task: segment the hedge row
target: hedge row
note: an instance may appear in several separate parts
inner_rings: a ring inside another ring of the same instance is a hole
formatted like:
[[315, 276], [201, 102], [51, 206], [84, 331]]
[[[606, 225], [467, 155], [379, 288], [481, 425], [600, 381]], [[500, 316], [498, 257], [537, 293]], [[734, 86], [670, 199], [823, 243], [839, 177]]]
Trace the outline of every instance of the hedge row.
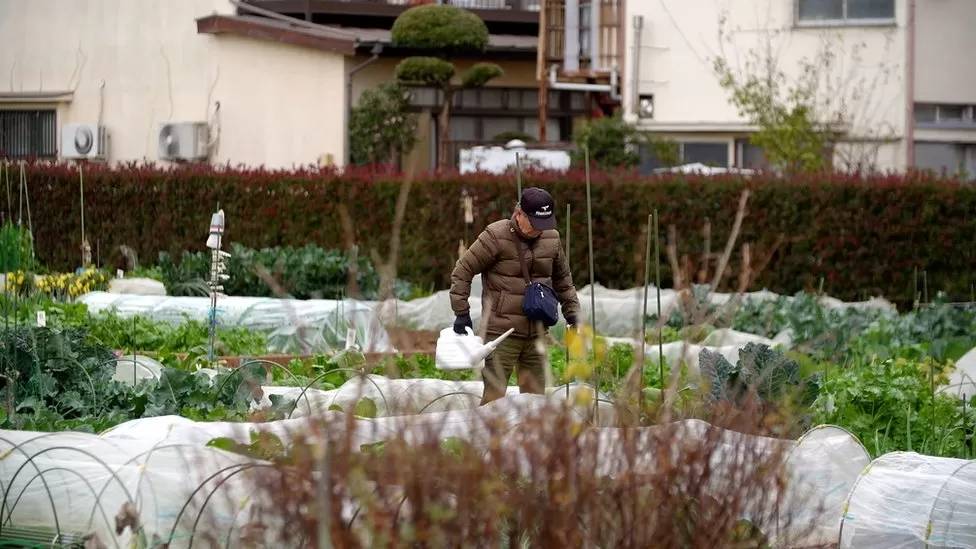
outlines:
[[[668, 225], [675, 225], [679, 253], [698, 261], [703, 245], [703, 223], [710, 219], [713, 250], [721, 251], [732, 226], [741, 191], [748, 187], [752, 193], [738, 242], [751, 244], [753, 267], [770, 258], [751, 286], [789, 293], [822, 285], [827, 293], [849, 300], [882, 294], [903, 304], [912, 300], [914, 271], [925, 271], [931, 296], [942, 289], [955, 299], [969, 299], [976, 265], [976, 187], [922, 175], [861, 177], [829, 174], [783, 180], [770, 175], [750, 178], [671, 175], [650, 178], [622, 173], [594, 175], [592, 193], [596, 280], [611, 287], [630, 287], [641, 281], [646, 218], [656, 207], [660, 213], [662, 275], [666, 284], [671, 280], [664, 244]], [[86, 232], [102, 265], [117, 262], [119, 245], [134, 247], [142, 263], [153, 262], [161, 250], [177, 256], [204, 246], [210, 214], [220, 206], [227, 214], [227, 239], [255, 248], [315, 243], [328, 248], [344, 247], [338, 204], [348, 205], [360, 249], [387, 252], [400, 179], [394, 176], [307, 170], [281, 172], [193, 166], [170, 169], [135, 165], [113, 168], [86, 166], [84, 176]], [[403, 232], [399, 276], [425, 286], [446, 287], [460, 241], [472, 239], [486, 224], [509, 215], [517, 194], [513, 177], [451, 175], [426, 176], [412, 185]], [[80, 262], [79, 170], [65, 165], [36, 165], [26, 168], [38, 257], [52, 269], [73, 268]], [[571, 263], [579, 286], [588, 279], [584, 179], [581, 173], [558, 174], [528, 173], [524, 184], [545, 186], [556, 197], [560, 228], [565, 227], [565, 205], [571, 205]], [[474, 202], [474, 223], [469, 229], [464, 222], [461, 193], [470, 193]], [[736, 283], [740, 257], [737, 247], [724, 287]], [[3, 205], [16, 213], [19, 198], [14, 185], [11, 204]]]

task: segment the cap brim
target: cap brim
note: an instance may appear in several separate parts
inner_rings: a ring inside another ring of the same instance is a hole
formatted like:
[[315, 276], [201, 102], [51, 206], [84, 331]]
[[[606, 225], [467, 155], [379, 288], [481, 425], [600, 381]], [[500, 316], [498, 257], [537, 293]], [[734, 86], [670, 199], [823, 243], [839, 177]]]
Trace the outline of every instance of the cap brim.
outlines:
[[551, 216], [547, 218], [535, 217], [528, 215], [528, 217], [533, 228], [540, 231], [547, 230], [556, 229], [556, 221], [555, 216]]

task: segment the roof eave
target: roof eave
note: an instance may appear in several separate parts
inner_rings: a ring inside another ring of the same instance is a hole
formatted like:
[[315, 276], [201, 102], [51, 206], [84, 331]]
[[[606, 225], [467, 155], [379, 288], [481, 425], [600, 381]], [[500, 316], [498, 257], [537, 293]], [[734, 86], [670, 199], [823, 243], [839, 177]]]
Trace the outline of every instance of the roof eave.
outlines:
[[215, 14], [197, 19], [197, 34], [229, 34], [261, 40], [300, 46], [336, 53], [346, 56], [355, 56], [356, 42], [348, 38], [336, 36], [328, 36], [301, 31], [297, 29], [284, 28], [250, 20], [246, 20], [239, 17]]

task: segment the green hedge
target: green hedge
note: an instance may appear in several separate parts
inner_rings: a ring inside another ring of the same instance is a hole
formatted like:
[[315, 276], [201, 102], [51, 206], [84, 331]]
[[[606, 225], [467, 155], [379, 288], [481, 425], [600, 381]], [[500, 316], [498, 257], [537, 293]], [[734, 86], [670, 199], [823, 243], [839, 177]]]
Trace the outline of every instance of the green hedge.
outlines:
[[[759, 263], [778, 242], [782, 242], [752, 286], [786, 293], [817, 288], [822, 276], [826, 293], [850, 300], [880, 293], [902, 303], [911, 301], [914, 268], [926, 271], [930, 296], [943, 289], [954, 299], [969, 299], [976, 265], [976, 187], [921, 175], [860, 177], [827, 175], [782, 180], [768, 175], [749, 178], [670, 175], [648, 178], [627, 173], [594, 175], [593, 204], [596, 279], [611, 288], [633, 286], [641, 280], [646, 215], [657, 207], [661, 214], [662, 274], [666, 285], [670, 278], [663, 242], [670, 224], [677, 226], [679, 254], [701, 255], [703, 222], [708, 218], [712, 227], [712, 249], [720, 251], [732, 226], [740, 192], [746, 187], [753, 189], [739, 241], [751, 243], [754, 263]], [[153, 261], [161, 250], [179, 258], [184, 250], [202, 250], [211, 213], [219, 206], [227, 212], [227, 240], [255, 248], [317, 244], [326, 248], [344, 248], [338, 204], [347, 203], [362, 255], [374, 247], [385, 256], [399, 187], [399, 178], [358, 172], [340, 176], [327, 170], [265, 171], [192, 166], [165, 170], [150, 166], [129, 166], [112, 169], [96, 166], [85, 171], [86, 229], [93, 248], [103, 264], [118, 262], [118, 245], [133, 246], [142, 262]], [[454, 175], [429, 176], [413, 184], [403, 233], [399, 276], [424, 286], [446, 287], [460, 240], [473, 238], [486, 224], [509, 215], [517, 194], [513, 177]], [[77, 266], [80, 235], [78, 170], [74, 167], [38, 165], [27, 168], [37, 254], [50, 268], [65, 269]], [[581, 172], [565, 174], [526, 173], [525, 184], [545, 186], [556, 197], [560, 228], [565, 226], [565, 206], [571, 204], [572, 266], [579, 286], [587, 280], [585, 185]], [[465, 227], [460, 198], [465, 191], [474, 196], [475, 220], [470, 232]], [[734, 255], [730, 272], [738, 273], [739, 250]], [[733, 275], [725, 280], [726, 287], [736, 281]]]

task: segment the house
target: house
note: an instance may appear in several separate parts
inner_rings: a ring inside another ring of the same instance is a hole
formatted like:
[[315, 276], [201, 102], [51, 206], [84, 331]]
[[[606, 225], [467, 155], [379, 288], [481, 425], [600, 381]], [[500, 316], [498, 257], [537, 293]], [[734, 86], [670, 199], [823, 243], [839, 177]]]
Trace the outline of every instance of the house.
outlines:
[[[464, 90], [455, 95], [451, 109], [450, 135], [448, 139], [448, 164], [456, 166], [460, 150], [473, 146], [502, 143], [504, 135], [521, 134], [549, 143], [570, 141], [575, 128], [587, 114], [587, 95], [581, 90], [547, 88], [539, 83], [538, 56], [541, 0], [445, 0], [441, 2], [470, 10], [484, 21], [490, 34], [486, 53], [451, 60], [460, 72], [475, 62], [490, 62], [498, 64], [505, 74], [489, 83], [485, 88]], [[390, 30], [396, 17], [411, 6], [430, 2], [399, 0], [249, 0], [251, 7], [271, 13], [321, 25], [356, 38], [356, 54], [347, 61], [350, 106], [355, 105], [363, 91], [394, 80], [394, 69], [402, 59], [420, 53], [398, 48], [392, 43]], [[419, 114], [418, 143], [410, 157], [403, 160], [421, 171], [439, 166], [436, 119], [440, 112], [441, 98], [434, 89], [413, 89], [412, 100]], [[540, 103], [545, 116], [540, 128]]]
[[[395, 64], [416, 52], [402, 51], [390, 42], [390, 27], [397, 16], [416, 2], [387, 0], [39, 0], [0, 2], [0, 144], [0, 156], [57, 159], [81, 158], [113, 162], [146, 161], [177, 162], [190, 161], [281, 168], [313, 164], [344, 165], [348, 157], [347, 114], [364, 90], [392, 81]], [[515, 133], [539, 135], [539, 97], [548, 105], [544, 133], [547, 141], [568, 141], [578, 120], [585, 115], [584, 93], [571, 90], [544, 90], [541, 97], [536, 65], [539, 24], [539, 0], [451, 0], [481, 16], [491, 33], [488, 51], [474, 59], [452, 59], [461, 70], [475, 61], [493, 61], [506, 72], [483, 89], [464, 91], [455, 95], [448, 152], [455, 161], [460, 149], [471, 145], [494, 143], [498, 137]], [[432, 89], [416, 89], [412, 95], [420, 116], [419, 143], [411, 158], [418, 170], [437, 166], [436, 123], [440, 103]]]
[[[842, 169], [882, 170], [931, 169], [939, 172], [976, 174], [976, 75], [970, 53], [976, 50], [976, 1], [963, 0], [656, 0], [627, 2], [622, 104], [625, 117], [646, 131], [677, 142], [682, 162], [746, 168], [763, 167], [764, 154], [748, 140], [754, 129], [730, 102], [730, 93], [720, 85], [713, 65], [720, 58], [740, 73], [773, 74], [785, 89], [802, 80], [807, 61], [816, 64], [816, 101], [830, 116], [837, 139], [832, 151], [835, 167]], [[651, 149], [642, 149], [642, 170], [649, 171], [660, 166]]]
[[54, 159], [76, 157], [115, 161], [201, 161], [281, 168], [313, 164], [341, 164], [344, 157], [345, 98], [343, 84], [347, 60], [355, 55], [355, 38], [326, 29], [301, 27], [260, 17], [239, 14], [236, 0], [36, 0], [0, 2], [0, 156]]

